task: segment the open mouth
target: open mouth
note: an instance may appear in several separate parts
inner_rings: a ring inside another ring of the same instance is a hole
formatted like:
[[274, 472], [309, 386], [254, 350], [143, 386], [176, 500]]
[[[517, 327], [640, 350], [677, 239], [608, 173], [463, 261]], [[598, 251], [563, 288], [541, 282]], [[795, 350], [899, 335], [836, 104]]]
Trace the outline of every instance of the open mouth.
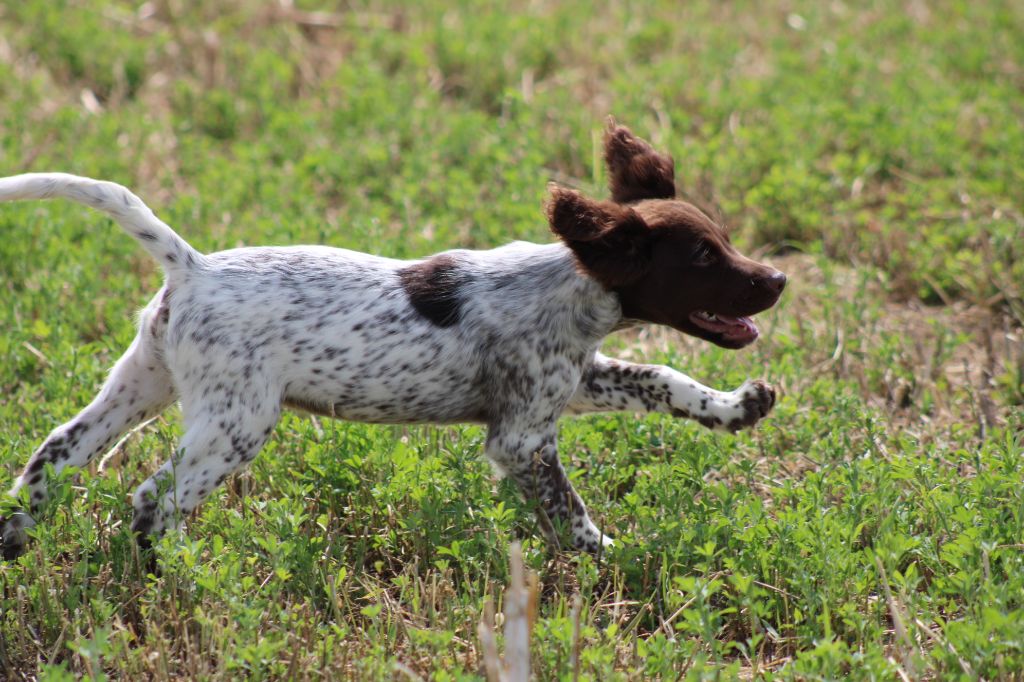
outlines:
[[703, 330], [720, 335], [727, 341], [745, 345], [754, 341], [759, 336], [759, 330], [752, 318], [744, 316], [736, 317], [711, 313], [707, 311], [697, 311], [690, 314], [690, 321]]

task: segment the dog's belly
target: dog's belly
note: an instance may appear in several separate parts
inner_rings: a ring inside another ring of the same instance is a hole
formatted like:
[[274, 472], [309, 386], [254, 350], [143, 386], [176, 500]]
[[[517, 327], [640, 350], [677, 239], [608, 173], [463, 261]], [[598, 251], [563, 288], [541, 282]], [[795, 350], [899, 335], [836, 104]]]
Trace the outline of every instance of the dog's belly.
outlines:
[[385, 375], [375, 378], [350, 376], [332, 381], [316, 381], [312, 386], [307, 382], [293, 382], [286, 391], [284, 404], [288, 407], [346, 420], [375, 423], [428, 423], [480, 422], [486, 420], [485, 410], [472, 378], [451, 374], [444, 376], [437, 372], [418, 373], [414, 368], [403, 375]]
[[467, 357], [472, 351], [466, 348], [462, 354], [455, 348], [412, 342], [390, 345], [382, 339], [376, 347], [355, 342], [348, 351], [350, 358], [333, 365], [323, 363], [306, 365], [301, 373], [291, 375], [285, 389], [285, 405], [309, 412], [353, 421], [389, 424], [433, 422], [476, 422], [484, 420], [481, 393], [478, 380]]
[[312, 402], [299, 398], [288, 397], [284, 402], [285, 407], [328, 417], [358, 422], [381, 424], [415, 424], [422, 423], [441, 424], [450, 423], [485, 422], [486, 418], [482, 411], [471, 405], [438, 404], [434, 410], [414, 411], [405, 409], [401, 406], [393, 406], [386, 402], [375, 405], [365, 406], [340, 403], [329, 404]]

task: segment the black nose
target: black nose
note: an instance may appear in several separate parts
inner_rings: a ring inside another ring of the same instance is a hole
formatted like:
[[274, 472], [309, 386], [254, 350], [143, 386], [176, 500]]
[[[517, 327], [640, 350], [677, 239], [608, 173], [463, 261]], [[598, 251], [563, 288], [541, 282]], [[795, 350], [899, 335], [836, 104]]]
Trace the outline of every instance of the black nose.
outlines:
[[780, 294], [784, 289], [787, 282], [787, 278], [785, 274], [776, 270], [773, 274], [763, 279], [763, 283], [775, 292]]

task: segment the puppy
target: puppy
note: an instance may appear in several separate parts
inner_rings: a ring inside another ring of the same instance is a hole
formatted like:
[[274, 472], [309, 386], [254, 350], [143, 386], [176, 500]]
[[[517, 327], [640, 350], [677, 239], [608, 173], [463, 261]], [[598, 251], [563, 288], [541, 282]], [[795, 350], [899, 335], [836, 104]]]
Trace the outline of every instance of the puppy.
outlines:
[[45, 501], [47, 468], [84, 467], [131, 429], [179, 401], [185, 430], [174, 455], [135, 491], [133, 528], [143, 545], [193, 511], [225, 478], [251, 462], [271, 435], [283, 408], [292, 407], [343, 419], [377, 423], [476, 422], [487, 425], [486, 455], [536, 506], [544, 532], [554, 544], [567, 535], [572, 548], [594, 552], [611, 540], [597, 529], [565, 473], [557, 452], [557, 421], [562, 414], [606, 411], [663, 412], [729, 431], [750, 426], [767, 415], [775, 400], [774, 388], [754, 380], [733, 391], [715, 391], [670, 368], [611, 360], [597, 352], [603, 338], [612, 331], [642, 322], [665, 325], [730, 349], [745, 347], [759, 336], [751, 316], [775, 305], [787, 281], [783, 273], [738, 254], [724, 231], [696, 207], [676, 198], [673, 160], [613, 122], [604, 136], [612, 200], [597, 201], [553, 185], [546, 215], [559, 243], [540, 245], [519, 242], [488, 251], [452, 250], [411, 262], [320, 246], [240, 248], [204, 255], [189, 245], [130, 191], [116, 184], [58, 173], [29, 174], [0, 179], [0, 200], [69, 198], [110, 214], [165, 270], [165, 283], [141, 313], [138, 336], [113, 368], [96, 398], [72, 420], [56, 428], [30, 458], [13, 489], [31, 508], [0, 519], [3, 555], [10, 559], [23, 551], [34, 511]]

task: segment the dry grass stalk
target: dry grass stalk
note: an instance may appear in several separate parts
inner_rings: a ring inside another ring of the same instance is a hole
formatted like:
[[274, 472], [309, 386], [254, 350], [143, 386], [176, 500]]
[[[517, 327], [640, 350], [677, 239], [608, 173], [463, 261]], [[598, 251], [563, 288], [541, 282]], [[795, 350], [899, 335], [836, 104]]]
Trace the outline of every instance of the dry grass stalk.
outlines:
[[538, 594], [538, 580], [536, 575], [526, 570], [523, 562], [521, 546], [517, 541], [510, 546], [510, 584], [506, 591], [504, 601], [504, 611], [505, 657], [499, 656], [494, 631], [495, 616], [493, 603], [489, 598], [485, 600], [484, 613], [478, 628], [485, 673], [488, 682], [527, 682], [530, 678], [530, 664], [529, 641], [533, 625], [536, 619]]
[[906, 623], [909, 619], [904, 615], [902, 606], [894, 597], [891, 591], [885, 570], [880, 558], [876, 556], [875, 561], [886, 601], [889, 609], [896, 637], [896, 650], [906, 671], [899, 669], [900, 675], [906, 677], [909, 673], [909, 679], [918, 679], [914, 656], [915, 645], [907, 630]]

